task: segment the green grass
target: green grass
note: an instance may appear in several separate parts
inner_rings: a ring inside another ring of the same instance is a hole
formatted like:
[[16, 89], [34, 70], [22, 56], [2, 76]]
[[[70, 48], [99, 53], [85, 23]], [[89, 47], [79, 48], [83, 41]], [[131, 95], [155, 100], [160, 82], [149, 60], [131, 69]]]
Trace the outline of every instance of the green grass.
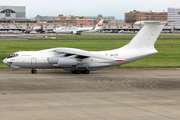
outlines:
[[[131, 40], [9, 40], [1, 40], [0, 43], [0, 51], [1, 49], [0, 56], [0, 68], [7, 68], [7, 66], [2, 63], [2, 60], [8, 56], [13, 53], [21, 50], [24, 51], [35, 51], [45, 49], [60, 47], [69, 47], [82, 49], [92, 51], [100, 51], [109, 50], [121, 47], [128, 43]], [[180, 67], [180, 40], [158, 40], [155, 45], [155, 48], [160, 52], [156, 54], [140, 60], [127, 64], [120, 66], [123, 67]], [[93, 36], [90, 38], [92, 38], [97, 36]], [[105, 36], [100, 37], [103, 38], [107, 36]]]
[[172, 34], [168, 35], [159, 35], [159, 38], [180, 38], [180, 35], [177, 35]]

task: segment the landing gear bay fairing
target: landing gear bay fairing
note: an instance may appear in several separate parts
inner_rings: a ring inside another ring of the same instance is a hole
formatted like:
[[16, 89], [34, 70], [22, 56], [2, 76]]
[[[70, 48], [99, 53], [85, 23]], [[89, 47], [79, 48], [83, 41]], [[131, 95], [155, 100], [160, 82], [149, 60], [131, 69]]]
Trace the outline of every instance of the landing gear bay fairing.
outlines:
[[154, 54], [158, 52], [157, 51], [154, 47], [154, 45], [160, 33], [167, 22], [153, 21], [146, 21], [142, 22], [136, 22], [136, 24], [144, 24], [144, 26], [132, 40], [126, 45], [120, 48], [114, 49], [115, 50], [103, 51], [87, 51], [74, 48], [55, 48], [37, 51], [26, 51], [16, 52], [14, 53], [10, 56], [4, 59], [3, 62], [8, 66], [13, 69], [18, 69], [27, 68], [31, 69], [33, 74], [37, 73], [36, 69], [48, 69], [57, 68], [66, 70], [77, 74], [82, 73], [89, 74], [91, 70], [92, 71], [101, 69], [107, 67], [113, 66], [117, 66], [138, 60], [143, 58]]

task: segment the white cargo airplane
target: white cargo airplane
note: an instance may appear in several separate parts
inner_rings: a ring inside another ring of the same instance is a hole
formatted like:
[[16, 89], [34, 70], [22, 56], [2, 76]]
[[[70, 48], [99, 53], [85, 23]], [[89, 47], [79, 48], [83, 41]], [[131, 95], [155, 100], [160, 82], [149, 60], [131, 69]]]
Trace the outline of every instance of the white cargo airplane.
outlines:
[[[140, 23], [145, 25], [132, 40], [126, 45], [120, 48], [112, 50], [104, 51], [88, 51], [72, 48], [55, 48], [37, 51], [22, 51], [14, 53], [8, 57], [3, 60], [4, 63], [11, 68], [14, 69], [28, 68], [32, 69], [31, 73], [35, 74], [37, 73], [36, 69], [58, 68], [73, 72], [78, 74], [81, 73], [89, 74], [91, 70], [92, 71], [104, 68], [105, 67], [113, 66], [117, 66], [131, 62], [151, 55], [157, 53], [157, 51], [154, 47], [154, 45], [158, 37], [164, 26], [167, 22], [153, 21], [145, 21], [147, 22], [142, 22]], [[139, 23], [141, 22], [136, 22]]]
[[103, 20], [102, 18], [96, 25], [95, 27], [89, 27], [75, 28], [67, 27], [69, 28], [55, 28], [53, 31], [57, 33], [69, 33], [77, 35], [81, 35], [82, 32], [96, 32], [102, 30]]

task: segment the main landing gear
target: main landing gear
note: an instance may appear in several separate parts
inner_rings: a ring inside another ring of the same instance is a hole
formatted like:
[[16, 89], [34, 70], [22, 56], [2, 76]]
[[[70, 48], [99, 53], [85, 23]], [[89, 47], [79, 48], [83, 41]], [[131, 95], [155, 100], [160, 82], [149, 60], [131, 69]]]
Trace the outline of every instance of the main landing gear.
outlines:
[[71, 71], [71, 73], [79, 74], [82, 73], [86, 74], [90, 74], [90, 71], [88, 70], [81, 71], [79, 70], [74, 70], [76, 71]]
[[76, 35], [80, 35], [82, 34], [78, 32], [77, 34], [76, 32]]
[[[86, 74], [90, 74], [90, 71], [88, 70], [82, 70], [84, 71], [77, 70], [73, 70], [75, 71], [71, 71], [71, 73], [79, 74], [83, 73]], [[31, 72], [33, 74], [37, 74], [37, 70], [32, 69]]]
[[32, 69], [31, 72], [33, 74], [37, 74], [37, 70]]

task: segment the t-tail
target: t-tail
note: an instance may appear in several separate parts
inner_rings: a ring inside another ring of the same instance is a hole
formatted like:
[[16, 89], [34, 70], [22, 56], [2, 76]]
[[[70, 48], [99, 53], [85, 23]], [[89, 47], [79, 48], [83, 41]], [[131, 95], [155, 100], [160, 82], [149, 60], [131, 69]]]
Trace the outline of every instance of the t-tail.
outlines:
[[158, 52], [154, 47], [154, 45], [156, 41], [162, 30], [167, 22], [165, 21], [146, 21], [142, 22], [136, 22], [136, 24], [141, 24], [145, 25], [143, 27], [135, 36], [128, 44], [120, 48], [111, 51], [114, 52], [119, 53], [119, 54], [121, 57], [129, 62], [131, 62], [154, 54]]
[[137, 22], [134, 24], [144, 24], [144, 26], [136, 35], [125, 47], [125, 48], [130, 49], [136, 49], [144, 47], [154, 47], [154, 45], [156, 41], [162, 30], [167, 22], [165, 21], [144, 21], [142, 22]]

